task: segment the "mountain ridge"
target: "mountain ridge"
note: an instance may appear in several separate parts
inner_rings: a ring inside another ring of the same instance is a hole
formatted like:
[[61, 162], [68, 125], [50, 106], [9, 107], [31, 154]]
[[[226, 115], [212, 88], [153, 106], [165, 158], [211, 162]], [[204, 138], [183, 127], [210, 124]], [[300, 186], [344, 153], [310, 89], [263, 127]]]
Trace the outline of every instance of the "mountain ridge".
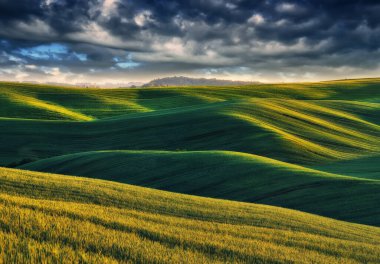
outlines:
[[155, 79], [141, 86], [144, 87], [155, 87], [178, 86], [221, 86], [240, 85], [257, 84], [260, 82], [239, 81], [235, 81], [219, 79], [214, 78], [210, 79], [206, 78], [193, 78], [181, 76], [176, 76], [172, 77], [168, 77]]

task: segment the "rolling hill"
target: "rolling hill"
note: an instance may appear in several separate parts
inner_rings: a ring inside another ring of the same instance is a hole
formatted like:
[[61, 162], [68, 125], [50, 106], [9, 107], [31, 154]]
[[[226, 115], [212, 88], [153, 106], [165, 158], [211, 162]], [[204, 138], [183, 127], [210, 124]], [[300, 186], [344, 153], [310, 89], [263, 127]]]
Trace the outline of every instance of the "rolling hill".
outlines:
[[[2, 83], [0, 89], [1, 99], [0, 118], [0, 165], [113, 180], [186, 193], [243, 201], [251, 201], [293, 208], [345, 220], [379, 225], [379, 208], [371, 205], [378, 201], [378, 171], [376, 166], [367, 180], [361, 160], [372, 160], [379, 156], [380, 148], [380, 104], [376, 102], [380, 98], [379, 79], [356, 80], [298, 84], [257, 85], [229, 87], [182, 87], [127, 89], [92, 89], [57, 87], [9, 83]], [[344, 170], [353, 162], [355, 169]]]
[[380, 199], [380, 181], [346, 176], [319, 171], [255, 155], [223, 151], [188, 151], [184, 152], [144, 151], [98, 151], [59, 156], [30, 163], [19, 167], [23, 169], [98, 178], [182, 193], [233, 200], [268, 204], [291, 208], [348, 221], [380, 226], [380, 209], [377, 204]]
[[379, 261], [380, 225], [380, 155], [380, 79], [359, 79], [314, 83], [274, 84], [254, 84], [245, 86], [136, 88], [132, 89], [105, 89], [65, 87], [19, 83], [0, 83], [0, 166], [18, 169], [0, 168], [0, 257], [7, 262], [39, 261], [59, 262], [66, 257], [69, 262], [142, 262], [146, 261], [176, 263], [183, 259], [193, 262], [237, 262], [276, 263], [280, 262], [319, 263], [375, 263]]
[[64, 263], [114, 263], [137, 262], [176, 263], [185, 261], [189, 263], [275, 263], [282, 262], [311, 263], [376, 263], [380, 258], [380, 228], [339, 221], [277, 207], [197, 197], [160, 191], [105, 181], [0, 168], [0, 258], [7, 263], [33, 263], [37, 262]]
[[[268, 98], [233, 99], [220, 102], [197, 104], [190, 106], [174, 107], [178, 99], [169, 97], [171, 108], [152, 111], [145, 113], [135, 113], [111, 117], [90, 122], [75, 122], [63, 120], [54, 121], [13, 118], [2, 118], [0, 125], [1, 142], [4, 148], [1, 166], [27, 159], [37, 159], [77, 152], [100, 150], [226, 150], [255, 154], [297, 164], [317, 164], [324, 162], [368, 156], [378, 154], [380, 147], [379, 139], [380, 129], [378, 124], [379, 120], [380, 104], [371, 102], [339, 100], [303, 100]], [[19, 138], [22, 134], [22, 140], [16, 140], [12, 137]], [[14, 112], [20, 111], [17, 106]]]

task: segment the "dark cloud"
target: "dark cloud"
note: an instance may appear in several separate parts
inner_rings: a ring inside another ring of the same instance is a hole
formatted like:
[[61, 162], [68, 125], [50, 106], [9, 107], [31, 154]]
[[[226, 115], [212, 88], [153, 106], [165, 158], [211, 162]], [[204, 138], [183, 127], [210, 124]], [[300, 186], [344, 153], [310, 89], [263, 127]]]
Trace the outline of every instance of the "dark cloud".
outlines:
[[292, 1], [268, 0], [262, 1], [240, 0], [194, 0], [190, 1], [146, 0], [91, 0], [87, 1], [71, 0], [0, 0], [0, 77], [13, 73], [24, 78], [33, 78], [38, 73], [56, 77], [63, 76], [86, 78], [93, 78], [95, 74], [99, 78], [148, 78], [181, 73], [189, 75], [211, 74], [235, 77], [254, 78], [273, 75], [273, 79], [285, 76], [315, 76], [319, 78], [341, 76], [347, 73], [353, 74], [374, 75], [379, 70], [380, 48], [380, 1], [304, 0]]

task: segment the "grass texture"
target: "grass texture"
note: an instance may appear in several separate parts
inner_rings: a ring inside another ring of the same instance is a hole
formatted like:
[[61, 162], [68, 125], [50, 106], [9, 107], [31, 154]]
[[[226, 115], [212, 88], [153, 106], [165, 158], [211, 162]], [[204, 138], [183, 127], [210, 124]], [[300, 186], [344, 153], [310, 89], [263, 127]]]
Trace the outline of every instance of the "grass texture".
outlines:
[[375, 263], [380, 259], [380, 228], [349, 223], [282, 208], [262, 205], [204, 198], [159, 191], [128, 185], [97, 180], [0, 168], [0, 258], [6, 263], [34, 263], [38, 262], [61, 263], [124, 263], [128, 262], [143, 263], [277, 263], [281, 262], [304, 263]]

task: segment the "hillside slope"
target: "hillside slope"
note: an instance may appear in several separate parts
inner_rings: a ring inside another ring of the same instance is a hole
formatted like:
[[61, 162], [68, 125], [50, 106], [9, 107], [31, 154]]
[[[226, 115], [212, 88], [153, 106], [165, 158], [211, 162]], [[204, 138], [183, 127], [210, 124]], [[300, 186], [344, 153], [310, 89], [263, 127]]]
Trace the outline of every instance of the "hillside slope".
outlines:
[[[84, 120], [76, 115], [98, 119], [132, 113], [146, 112], [188, 106], [194, 106], [216, 102], [240, 99], [263, 98], [293, 99], [300, 100], [340, 100], [374, 102], [380, 102], [380, 79], [356, 79], [358, 80], [337, 81], [313, 83], [269, 84], [259, 84], [242, 86], [220, 87], [174, 87], [127, 89], [70, 88], [56, 86], [0, 82], [0, 117], [17, 118], [59, 120]], [[71, 116], [64, 113], [71, 112]]]
[[380, 228], [348, 223], [281, 208], [268, 206], [227, 201], [196, 197], [148, 189], [122, 184], [89, 179], [0, 168], [0, 258], [7, 263], [32, 262], [55, 262], [124, 263], [128, 261], [170, 263], [176, 263], [184, 261], [188, 263], [264, 263], [292, 262], [297, 263], [376, 263], [380, 258]]
[[288, 84], [267, 84], [227, 87], [178, 87], [127, 89], [83, 89], [11, 83], [0, 83], [0, 165], [65, 173], [119, 181], [168, 190], [205, 196], [283, 206], [358, 223], [379, 225], [379, 171], [376, 164], [380, 151], [380, 79], [361, 79], [329, 82]]
[[318, 166], [313, 167], [318, 170], [334, 173], [342, 174], [361, 178], [370, 179], [380, 180], [380, 155], [376, 156], [366, 157], [356, 159], [346, 160]]
[[[0, 154], [0, 165], [7, 165], [27, 159], [38, 159], [78, 152], [102, 150], [226, 150], [250, 153], [297, 164], [318, 164], [336, 160], [356, 158], [364, 156], [375, 155], [380, 152], [380, 103], [360, 103], [345, 101], [309, 101], [282, 99], [255, 99], [235, 100], [204, 105], [160, 110], [148, 113], [132, 114], [89, 122], [49, 121], [10, 119], [0, 119], [0, 140], [3, 150]], [[349, 110], [339, 110], [347, 107]]]
[[348, 177], [341, 175], [331, 174], [254, 155], [233, 152], [219, 151], [178, 152], [150, 151], [99, 151], [74, 154], [56, 157], [27, 164], [20, 168], [31, 170], [98, 178], [183, 193], [241, 201], [262, 203], [291, 208], [348, 221], [380, 226], [380, 209], [377, 204], [380, 199], [380, 181]]

